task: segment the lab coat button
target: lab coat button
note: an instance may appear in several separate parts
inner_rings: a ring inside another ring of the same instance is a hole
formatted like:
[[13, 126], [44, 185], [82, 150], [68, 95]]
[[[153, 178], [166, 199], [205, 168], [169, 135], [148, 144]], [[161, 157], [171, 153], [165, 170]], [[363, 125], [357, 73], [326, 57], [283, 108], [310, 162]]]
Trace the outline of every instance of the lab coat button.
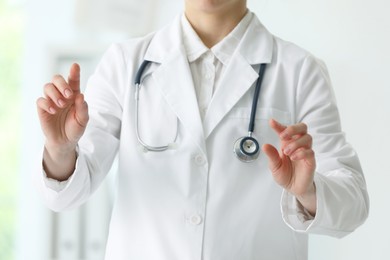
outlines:
[[205, 158], [203, 157], [205, 156], [198, 154], [200, 155], [195, 156], [195, 163], [200, 166], [204, 165], [206, 162]]
[[200, 225], [202, 223], [202, 219], [200, 215], [194, 215], [190, 217], [189, 221], [191, 225]]

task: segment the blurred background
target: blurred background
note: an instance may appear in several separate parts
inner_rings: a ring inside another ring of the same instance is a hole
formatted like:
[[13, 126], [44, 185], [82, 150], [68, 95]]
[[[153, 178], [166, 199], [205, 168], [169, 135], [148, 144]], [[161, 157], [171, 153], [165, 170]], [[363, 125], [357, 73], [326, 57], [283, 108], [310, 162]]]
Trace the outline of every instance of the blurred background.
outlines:
[[[31, 176], [39, 170], [43, 139], [36, 114], [35, 101], [42, 93], [42, 86], [56, 73], [67, 73], [69, 65], [75, 61], [81, 64], [83, 86], [103, 53], [110, 43], [142, 35], [162, 27], [183, 10], [183, 0], [33, 0], [0, 0], [0, 260], [7, 260], [96, 260], [103, 258], [112, 198], [112, 177], [115, 173], [115, 164], [109, 178], [88, 203], [77, 210], [56, 214], [46, 209], [33, 187]], [[367, 181], [371, 202], [370, 216], [366, 223], [352, 234], [341, 240], [320, 236], [310, 236], [309, 260], [345, 260], [390, 259], [390, 222], [388, 218], [390, 211], [390, 169], [388, 148], [390, 144], [390, 88], [389, 84], [390, 56], [390, 2], [386, 0], [294, 0], [248, 0], [249, 7], [272, 33], [284, 39], [298, 44], [326, 62], [330, 72], [347, 138], [358, 151]]]

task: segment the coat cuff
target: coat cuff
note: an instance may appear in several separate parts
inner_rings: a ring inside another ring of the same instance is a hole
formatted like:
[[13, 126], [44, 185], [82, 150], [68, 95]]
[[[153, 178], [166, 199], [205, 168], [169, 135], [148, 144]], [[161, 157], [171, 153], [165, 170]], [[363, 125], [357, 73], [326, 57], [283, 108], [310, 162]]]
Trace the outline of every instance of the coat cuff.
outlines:
[[67, 180], [63, 181], [60, 181], [47, 177], [47, 175], [44, 169], [42, 169], [43, 176], [43, 180], [46, 187], [56, 192], [60, 192], [61, 191], [66, 187], [73, 176], [73, 173]]
[[79, 151], [79, 149], [77, 145], [76, 147], [76, 160], [75, 169], [71, 176], [66, 180], [62, 181], [59, 181], [55, 179], [48, 177], [43, 167], [42, 168], [43, 181], [46, 188], [47, 188], [57, 193], [61, 192], [62, 191], [68, 187], [75, 177], [76, 173], [75, 175], [76, 170], [80, 168]]
[[317, 202], [317, 208], [315, 216], [311, 215], [301, 204], [296, 198], [295, 196], [285, 190], [283, 190], [281, 201], [281, 206], [282, 216], [284, 221], [289, 227], [295, 231], [305, 233], [309, 231], [315, 224], [321, 216], [322, 208], [321, 201], [319, 198], [318, 194], [322, 194], [321, 190], [322, 186], [319, 182], [316, 173], [314, 177], [314, 182], [316, 186]]

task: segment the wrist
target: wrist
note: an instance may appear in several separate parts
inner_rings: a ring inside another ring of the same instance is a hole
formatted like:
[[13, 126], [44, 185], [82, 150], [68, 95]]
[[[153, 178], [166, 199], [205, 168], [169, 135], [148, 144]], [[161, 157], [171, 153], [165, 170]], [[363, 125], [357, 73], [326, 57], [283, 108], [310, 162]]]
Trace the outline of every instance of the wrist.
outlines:
[[296, 198], [301, 204], [311, 215], [315, 216], [317, 208], [317, 200], [315, 183], [313, 182], [305, 193], [296, 197]]
[[74, 173], [77, 157], [76, 146], [52, 146], [49, 144], [45, 144], [43, 156], [43, 168], [46, 173], [47, 177], [60, 181], [66, 180]]
[[76, 148], [77, 144], [57, 144], [46, 141], [44, 147], [45, 151], [52, 159], [59, 158], [69, 157], [70, 155], [74, 155], [76, 152]]

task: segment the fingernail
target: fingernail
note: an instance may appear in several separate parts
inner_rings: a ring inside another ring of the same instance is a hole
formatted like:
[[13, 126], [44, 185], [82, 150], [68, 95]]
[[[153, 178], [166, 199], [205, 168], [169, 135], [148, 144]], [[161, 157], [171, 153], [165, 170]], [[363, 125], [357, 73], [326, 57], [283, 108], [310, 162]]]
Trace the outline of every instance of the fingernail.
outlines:
[[49, 108], [49, 113], [54, 114], [55, 114], [56, 110], [52, 107]]
[[291, 149], [290, 148], [286, 148], [285, 150], [284, 148], [284, 154], [289, 155], [291, 151]]
[[68, 98], [72, 95], [72, 91], [70, 89], [66, 89], [64, 92], [65, 97]]

